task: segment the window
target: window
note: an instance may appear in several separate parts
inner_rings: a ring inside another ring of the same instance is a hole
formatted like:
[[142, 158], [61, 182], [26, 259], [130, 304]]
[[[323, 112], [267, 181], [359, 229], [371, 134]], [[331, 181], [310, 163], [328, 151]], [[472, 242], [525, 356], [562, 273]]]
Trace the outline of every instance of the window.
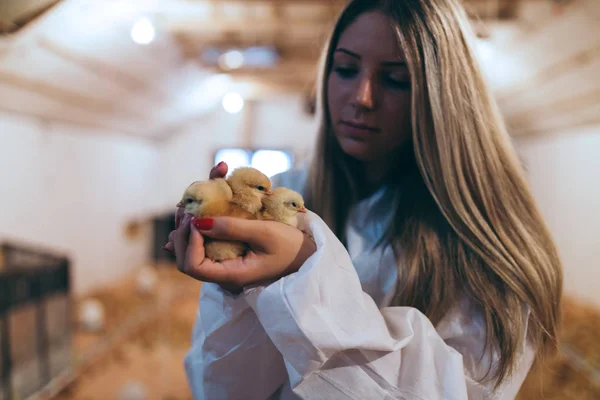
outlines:
[[294, 157], [291, 151], [267, 149], [250, 149], [228, 148], [218, 150], [215, 155], [214, 165], [223, 161], [228, 164], [230, 172], [239, 167], [251, 166], [259, 170], [269, 177], [286, 171], [292, 168], [294, 163]]

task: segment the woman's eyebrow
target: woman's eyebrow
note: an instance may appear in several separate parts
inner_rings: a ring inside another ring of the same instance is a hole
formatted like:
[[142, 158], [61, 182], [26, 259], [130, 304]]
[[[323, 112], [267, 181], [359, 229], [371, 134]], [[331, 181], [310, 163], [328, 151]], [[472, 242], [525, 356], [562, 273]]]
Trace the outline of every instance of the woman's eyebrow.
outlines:
[[[381, 65], [389, 67], [407, 67], [406, 63], [403, 61], [385, 61], [381, 63]], [[347, 49], [343, 48], [338, 48], [334, 51], [346, 54], [350, 56], [359, 60], [362, 59], [360, 55]]]
[[356, 53], [351, 51], [344, 48], [338, 48], [334, 51], [344, 53], [360, 60], [361, 58], [361, 56], [360, 55]]

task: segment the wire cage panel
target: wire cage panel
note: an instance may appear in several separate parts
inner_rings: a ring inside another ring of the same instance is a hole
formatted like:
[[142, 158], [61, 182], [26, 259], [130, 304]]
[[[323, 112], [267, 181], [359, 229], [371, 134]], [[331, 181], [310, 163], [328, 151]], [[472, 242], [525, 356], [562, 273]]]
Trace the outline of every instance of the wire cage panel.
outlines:
[[70, 264], [68, 258], [56, 256], [38, 249], [20, 245], [8, 244], [0, 244], [0, 252], [2, 256], [2, 268], [0, 268], [0, 400], [11, 400], [15, 398], [25, 398], [39, 391], [68, 366], [71, 359], [71, 336]]

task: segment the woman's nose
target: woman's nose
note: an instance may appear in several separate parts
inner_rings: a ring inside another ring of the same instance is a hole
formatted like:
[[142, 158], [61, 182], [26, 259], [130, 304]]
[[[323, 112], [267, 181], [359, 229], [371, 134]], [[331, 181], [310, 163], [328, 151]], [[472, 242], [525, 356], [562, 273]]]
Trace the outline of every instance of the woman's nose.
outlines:
[[361, 108], [370, 110], [374, 108], [375, 104], [374, 103], [373, 82], [371, 76], [364, 76], [359, 82], [358, 88], [354, 102], [356, 106]]

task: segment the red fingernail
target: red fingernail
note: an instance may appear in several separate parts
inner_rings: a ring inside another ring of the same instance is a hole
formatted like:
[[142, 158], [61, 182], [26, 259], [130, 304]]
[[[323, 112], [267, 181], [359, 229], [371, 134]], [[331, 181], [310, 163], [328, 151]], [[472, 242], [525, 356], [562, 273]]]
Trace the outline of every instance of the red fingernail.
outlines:
[[214, 224], [214, 220], [211, 218], [202, 218], [198, 219], [194, 219], [193, 223], [195, 227], [199, 229], [199, 230], [203, 230], [207, 231], [212, 229]]
[[218, 163], [217, 166], [218, 167], [222, 166], [224, 163], [223, 161], [222, 161]]

